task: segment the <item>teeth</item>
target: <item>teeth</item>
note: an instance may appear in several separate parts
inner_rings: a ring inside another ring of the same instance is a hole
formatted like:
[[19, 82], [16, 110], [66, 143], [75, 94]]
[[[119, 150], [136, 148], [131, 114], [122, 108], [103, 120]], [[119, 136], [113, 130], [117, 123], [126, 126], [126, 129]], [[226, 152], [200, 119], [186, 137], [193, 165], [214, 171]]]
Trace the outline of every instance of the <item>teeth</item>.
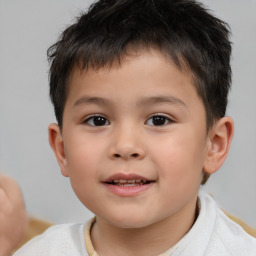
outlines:
[[138, 185], [134, 183], [132, 184], [127, 183], [122, 186], [131, 186], [129, 187], [134, 186]]
[[112, 182], [117, 183], [130, 183], [131, 184], [137, 182], [135, 183], [146, 182], [146, 180], [142, 180], [144, 181], [137, 179], [138, 180], [133, 179], [135, 180], [128, 180], [121, 179], [117, 180], [113, 180]]
[[118, 179], [120, 180], [112, 180], [112, 182], [110, 183], [115, 184], [119, 186], [131, 186], [142, 185], [147, 183], [147, 180], [136, 179], [128, 180], [122, 179]]

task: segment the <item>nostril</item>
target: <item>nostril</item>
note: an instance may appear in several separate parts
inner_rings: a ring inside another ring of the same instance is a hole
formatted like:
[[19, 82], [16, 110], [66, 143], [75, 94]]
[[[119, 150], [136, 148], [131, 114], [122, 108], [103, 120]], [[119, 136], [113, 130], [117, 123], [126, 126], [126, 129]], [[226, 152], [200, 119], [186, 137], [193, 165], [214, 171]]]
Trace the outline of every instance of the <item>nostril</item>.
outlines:
[[[138, 153], [134, 153], [129, 156], [133, 158], [138, 158], [139, 156], [139, 154]], [[116, 158], [120, 158], [123, 156], [120, 154], [114, 154], [113, 156]]]

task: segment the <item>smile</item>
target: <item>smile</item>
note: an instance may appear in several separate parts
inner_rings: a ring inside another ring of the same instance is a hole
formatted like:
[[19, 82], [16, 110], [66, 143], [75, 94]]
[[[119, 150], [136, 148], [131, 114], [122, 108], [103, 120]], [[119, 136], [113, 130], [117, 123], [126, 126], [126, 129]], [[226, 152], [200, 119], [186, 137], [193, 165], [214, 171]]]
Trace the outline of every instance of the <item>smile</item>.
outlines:
[[156, 181], [154, 180], [148, 179], [139, 175], [133, 174], [126, 174], [120, 173], [112, 176], [107, 179], [107, 180], [103, 181], [103, 183], [107, 189], [109, 191], [117, 196], [126, 197], [136, 196], [147, 191], [148, 190], [154, 185]]
[[107, 184], [119, 186], [139, 186], [147, 184], [148, 184], [152, 181], [143, 180], [139, 179], [133, 179], [129, 180], [123, 179], [115, 179], [117, 180], [113, 180], [109, 182], [106, 182]]

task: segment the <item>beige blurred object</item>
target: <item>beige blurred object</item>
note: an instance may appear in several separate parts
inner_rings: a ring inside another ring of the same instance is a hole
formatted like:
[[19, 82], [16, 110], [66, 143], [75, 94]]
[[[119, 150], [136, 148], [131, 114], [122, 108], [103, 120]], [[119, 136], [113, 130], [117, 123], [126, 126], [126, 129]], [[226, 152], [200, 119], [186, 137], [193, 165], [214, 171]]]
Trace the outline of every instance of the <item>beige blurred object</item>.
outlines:
[[0, 255], [5, 256], [9, 255], [13, 249], [17, 247], [22, 238], [23, 238], [28, 221], [27, 217], [23, 198], [22, 193], [17, 183], [11, 178], [5, 175], [0, 174]]
[[225, 214], [232, 220], [238, 224], [250, 235], [256, 238], [256, 229], [246, 224], [245, 222], [238, 218], [224, 211]]

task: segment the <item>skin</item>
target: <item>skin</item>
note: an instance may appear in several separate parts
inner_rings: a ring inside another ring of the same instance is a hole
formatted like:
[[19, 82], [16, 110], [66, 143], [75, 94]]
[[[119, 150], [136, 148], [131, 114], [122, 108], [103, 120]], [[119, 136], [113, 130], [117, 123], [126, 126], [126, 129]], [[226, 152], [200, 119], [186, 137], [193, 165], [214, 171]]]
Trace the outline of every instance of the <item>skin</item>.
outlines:
[[[97, 219], [91, 233], [93, 245], [100, 255], [157, 255], [163, 252], [179, 241], [189, 231], [195, 220], [195, 211], [198, 192], [202, 177], [202, 170], [213, 174], [221, 165], [226, 157], [233, 133], [233, 123], [231, 118], [225, 117], [217, 121], [208, 133], [206, 127], [206, 115], [203, 103], [197, 94], [190, 74], [179, 71], [171, 61], [166, 59], [157, 50], [151, 50], [124, 57], [120, 66], [113, 66], [109, 69], [91, 70], [86, 71], [75, 70], [71, 76], [69, 92], [64, 110], [62, 131], [56, 124], [49, 125], [49, 140], [57, 158], [63, 175], [69, 177], [74, 191], [83, 204], [95, 214]], [[109, 180], [121, 178], [133, 179], [140, 176], [149, 181], [150, 185], [127, 188], [106, 184]], [[97, 122], [98, 116], [102, 117], [100, 127]]]
[[25, 209], [23, 198], [21, 191], [19, 187], [15, 181], [9, 177], [4, 175], [0, 175], [0, 256], [7, 256], [17, 247], [25, 232], [26, 227], [28, 221]]

